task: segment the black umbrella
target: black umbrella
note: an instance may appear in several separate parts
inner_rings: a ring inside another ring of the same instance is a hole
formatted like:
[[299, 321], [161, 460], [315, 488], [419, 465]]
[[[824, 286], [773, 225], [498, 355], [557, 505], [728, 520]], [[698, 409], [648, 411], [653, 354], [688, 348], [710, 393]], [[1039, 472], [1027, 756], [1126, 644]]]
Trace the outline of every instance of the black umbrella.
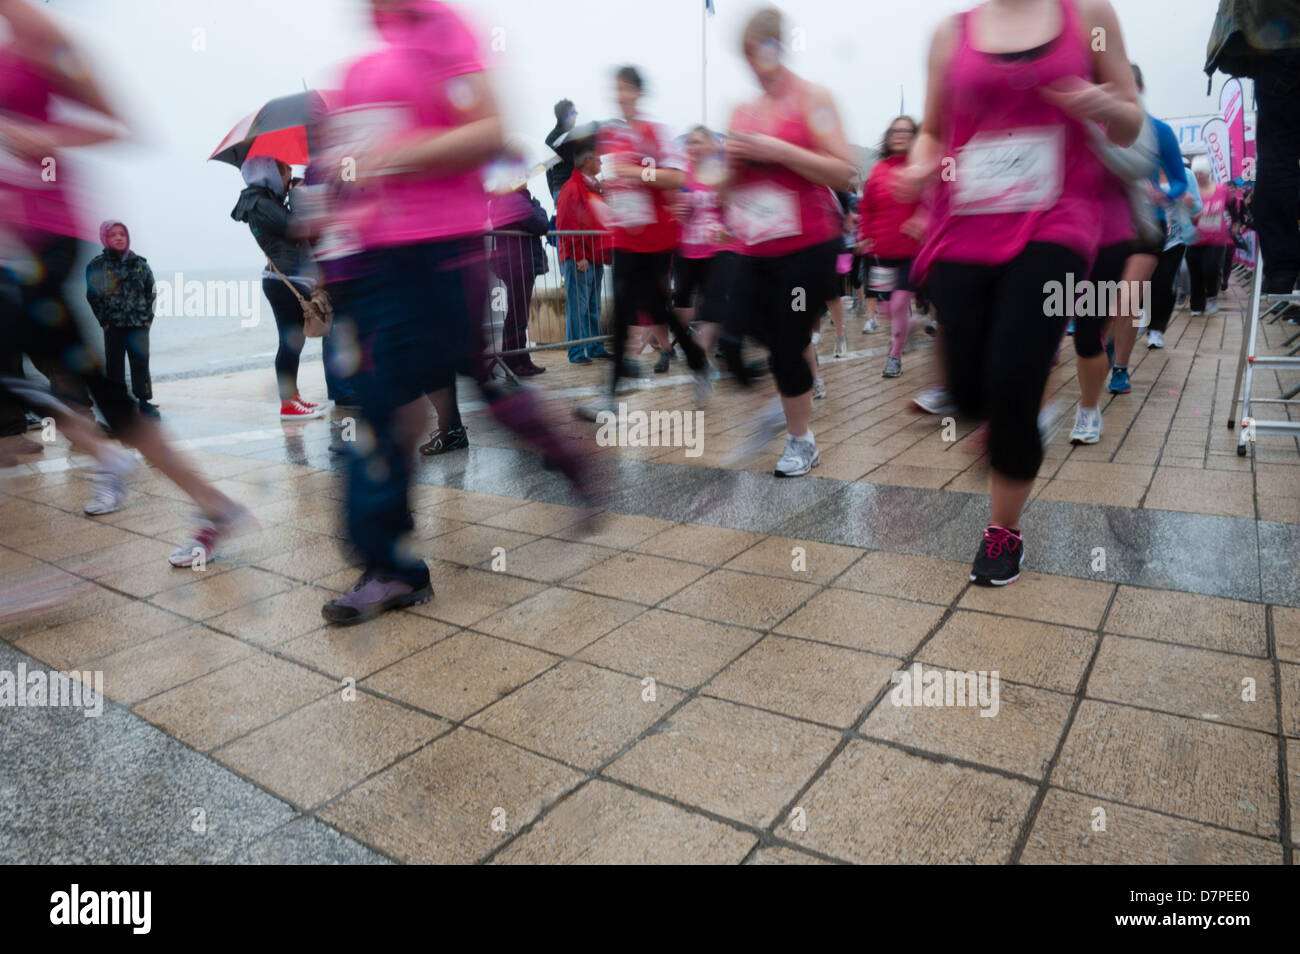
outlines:
[[326, 110], [325, 101], [319, 92], [310, 89], [271, 100], [255, 113], [245, 118], [232, 129], [209, 158], [240, 167], [249, 155], [269, 155], [290, 165], [305, 165], [314, 151], [317, 122]]

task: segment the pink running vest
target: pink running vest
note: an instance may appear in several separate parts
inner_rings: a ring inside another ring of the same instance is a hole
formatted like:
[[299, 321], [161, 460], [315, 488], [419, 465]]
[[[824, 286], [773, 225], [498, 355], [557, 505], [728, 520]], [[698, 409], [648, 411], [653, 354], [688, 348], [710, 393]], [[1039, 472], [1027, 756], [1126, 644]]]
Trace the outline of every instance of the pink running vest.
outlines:
[[1095, 82], [1092, 61], [1074, 0], [1060, 0], [1064, 23], [1060, 34], [1036, 58], [1011, 60], [972, 47], [973, 10], [960, 15], [960, 38], [942, 83], [945, 129], [944, 155], [956, 161], [943, 160], [930, 233], [916, 261], [915, 273], [923, 276], [932, 261], [995, 265], [1012, 261], [1030, 242], [1059, 244], [1091, 261], [1098, 248], [1104, 168], [1088, 146], [1084, 126], [1041, 97], [1038, 89], [1069, 77]]
[[[746, 163], [738, 171], [736, 181], [729, 193], [726, 215], [728, 229], [740, 243], [743, 254], [760, 257], [780, 256], [829, 241], [840, 236], [843, 228], [843, 217], [833, 193], [825, 186], [814, 183], [783, 165]], [[733, 120], [733, 131], [763, 133], [810, 150], [818, 148], [804, 117], [803, 95], [791, 92], [778, 102], [776, 116], [759, 117], [749, 106], [739, 107]]]

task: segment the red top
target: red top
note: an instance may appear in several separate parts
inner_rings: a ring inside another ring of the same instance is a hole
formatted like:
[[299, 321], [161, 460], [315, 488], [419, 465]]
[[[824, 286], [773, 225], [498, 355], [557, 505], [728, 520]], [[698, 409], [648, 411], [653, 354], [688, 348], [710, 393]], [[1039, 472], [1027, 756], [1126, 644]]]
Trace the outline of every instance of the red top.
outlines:
[[[602, 196], [609, 208], [612, 217], [607, 223], [613, 231], [613, 248], [633, 252], [649, 253], [671, 251], [676, 247], [677, 227], [670, 208], [671, 190], [657, 188], [645, 182], [610, 180], [603, 185]], [[613, 161], [629, 162], [642, 167], [644, 181], [658, 168], [681, 168], [681, 159], [670, 151], [668, 138], [655, 123], [639, 118], [629, 123], [616, 123], [601, 128], [597, 141], [598, 154]]]
[[[736, 171], [735, 183], [728, 193], [726, 215], [728, 229], [742, 245], [743, 254], [760, 257], [781, 256], [840, 237], [843, 230], [843, 216], [837, 200], [829, 188], [811, 181], [783, 165], [744, 163]], [[771, 108], [760, 112], [753, 104], [738, 108], [732, 118], [731, 129], [738, 132], [762, 133], [810, 150], [818, 150], [818, 145], [805, 117], [806, 112], [802, 85], [776, 98]]]
[[1230, 232], [1230, 221], [1227, 210], [1228, 190], [1226, 184], [1218, 184], [1210, 196], [1206, 198], [1202, 192], [1203, 208], [1196, 220], [1198, 235], [1195, 245], [1217, 245], [1222, 246], [1232, 244]]
[[[558, 194], [557, 200], [556, 228], [560, 231], [583, 231], [600, 230], [604, 228], [591, 204], [591, 200], [599, 198], [600, 194], [580, 170], [575, 169]], [[558, 236], [557, 241], [558, 257], [561, 262], [570, 259], [589, 261], [598, 264], [609, 264], [611, 259], [609, 234], [601, 236]]]
[[871, 240], [873, 244], [870, 254], [887, 259], [913, 259], [919, 249], [921, 243], [902, 232], [902, 225], [916, 215], [920, 203], [903, 203], [894, 198], [894, 186], [897, 176], [907, 162], [907, 155], [900, 154], [883, 159], [876, 163], [864, 187], [859, 209], [859, 240]]
[[942, 81], [945, 138], [941, 155], [955, 158], [955, 167], [940, 176], [931, 226], [912, 273], [921, 278], [934, 260], [998, 266], [1013, 260], [1031, 242], [1059, 244], [1091, 261], [1097, 251], [1101, 218], [1099, 195], [1104, 190], [1103, 167], [1089, 147], [1085, 126], [1042, 97], [1040, 89], [1073, 77], [1095, 83], [1092, 56], [1074, 0], [1060, 0], [1063, 26], [1057, 37], [1031, 58], [1010, 58], [977, 49], [971, 33], [977, 25], [971, 10], [960, 17], [960, 38]]

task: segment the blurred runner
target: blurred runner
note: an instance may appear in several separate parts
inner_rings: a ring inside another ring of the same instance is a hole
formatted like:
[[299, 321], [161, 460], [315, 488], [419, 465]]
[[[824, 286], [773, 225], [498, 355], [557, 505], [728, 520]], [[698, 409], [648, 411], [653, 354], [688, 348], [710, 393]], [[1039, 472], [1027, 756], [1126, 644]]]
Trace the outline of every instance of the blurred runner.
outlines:
[[[773, 471], [777, 477], [805, 476], [821, 460], [810, 425], [814, 378], [807, 355], [814, 325], [823, 309], [828, 278], [833, 275], [842, 240], [843, 214], [831, 190], [848, 190], [855, 174], [851, 152], [830, 92], [795, 75], [782, 63], [783, 29], [781, 12], [768, 7], [751, 16], [742, 38], [743, 53], [762, 91], [758, 98], [737, 108], [731, 118], [727, 143], [728, 181], [724, 192], [728, 228], [742, 244], [743, 253], [729, 308], [751, 318], [750, 331], [768, 348], [787, 433], [785, 448]], [[758, 417], [761, 430], [780, 419], [769, 407]]]
[[[132, 447], [187, 494], [205, 516], [190, 540], [175, 550], [169, 559], [175, 567], [207, 562], [215, 555], [218, 543], [252, 520], [247, 511], [208, 482], [168, 443], [160, 427], [144, 416], [123, 383], [106, 378], [96, 355], [82, 337], [63, 291], [84, 234], [70, 198], [68, 164], [58, 153], [63, 147], [91, 145], [120, 137], [123, 126], [79, 52], [41, 9], [22, 0], [0, 0], [0, 13], [9, 29], [0, 39], [0, 242], [4, 245], [0, 287], [0, 367], [12, 368], [24, 353], [56, 377], [65, 376], [91, 396], [117, 439]], [[50, 414], [77, 448], [93, 455], [99, 465], [92, 498], [84, 508], [88, 515], [108, 514], [123, 507], [126, 496], [125, 476], [134, 466], [131, 457], [107, 446], [93, 425], [31, 385], [8, 377], [0, 385], [10, 399], [30, 409]], [[96, 115], [81, 125], [50, 119], [50, 103], [56, 95]], [[42, 174], [49, 162], [57, 162], [58, 175], [50, 179]]]
[[[1112, 140], [1127, 144], [1138, 135], [1142, 119], [1118, 21], [1108, 0], [993, 0], [942, 22], [931, 45], [927, 102], [921, 133], [899, 182], [900, 200], [915, 200], [927, 184], [938, 178], [934, 216], [915, 268], [944, 329], [949, 387], [964, 414], [989, 421], [992, 512], [969, 578], [978, 585], [1005, 585], [1019, 579], [1024, 552], [1019, 520], [1044, 455], [1037, 419], [1047, 377], [1067, 319], [1048, 316], [1045, 288], [1086, 272], [1098, 242], [1097, 196], [1102, 184], [1102, 167], [1088, 147], [1083, 122], [1102, 122]], [[1103, 51], [1094, 52], [1093, 35], [1107, 36]]]
[[881, 377], [898, 377], [902, 371], [901, 355], [914, 326], [911, 311], [914, 294], [910, 276], [911, 264], [917, 253], [925, 224], [925, 216], [919, 202], [900, 202], [894, 194], [895, 181], [907, 163], [907, 157], [919, 129], [911, 116], [900, 116], [891, 123], [884, 136], [881, 149], [882, 158], [875, 165], [864, 188], [860, 211], [859, 248], [868, 262], [868, 288], [887, 304], [891, 327], [891, 348]]

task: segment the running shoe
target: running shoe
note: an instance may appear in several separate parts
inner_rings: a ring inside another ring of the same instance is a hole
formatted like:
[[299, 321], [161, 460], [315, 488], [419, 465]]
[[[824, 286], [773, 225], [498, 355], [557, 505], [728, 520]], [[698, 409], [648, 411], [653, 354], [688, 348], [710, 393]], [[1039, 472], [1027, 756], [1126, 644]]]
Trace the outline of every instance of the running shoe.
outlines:
[[255, 528], [257, 524], [249, 511], [237, 503], [229, 513], [215, 519], [206, 519], [195, 532], [187, 543], [176, 548], [168, 559], [173, 567], [190, 567], [197, 563], [205, 564], [217, 556], [218, 544], [248, 529]]
[[349, 593], [326, 603], [322, 608], [322, 617], [330, 622], [345, 625], [354, 625], [377, 617], [388, 610], [426, 603], [433, 597], [433, 589], [429, 582], [418, 588], [402, 581], [388, 580], [366, 573]]
[[82, 510], [87, 515], [94, 516], [105, 515], [122, 509], [127, 495], [126, 485], [121, 475], [107, 470], [100, 470], [95, 473], [91, 497]]
[[814, 379], [813, 394], [813, 399], [816, 400], [824, 399], [827, 393], [823, 379], [819, 378]]
[[1111, 377], [1108, 389], [1111, 394], [1124, 394], [1131, 392], [1131, 384], [1128, 369], [1115, 367], [1112, 371]]
[[820, 456], [814, 441], [800, 439], [788, 434], [785, 449], [774, 470], [774, 475], [778, 477], [791, 478], [805, 475], [820, 463]]
[[1217, 299], [1210, 299], [1207, 306], [1207, 314], [1217, 314], [1221, 310]]
[[764, 406], [752, 421], [747, 431], [742, 435], [738, 446], [727, 462], [728, 466], [735, 466], [743, 463], [760, 454], [766, 446], [778, 437], [785, 429], [785, 418], [783, 406], [778, 397], [773, 397]]
[[282, 402], [280, 410], [280, 419], [285, 420], [306, 420], [320, 417], [324, 413], [318, 405], [309, 407], [296, 398], [289, 401]]
[[1147, 345], [1148, 349], [1164, 349], [1164, 337], [1162, 332], [1158, 331], [1150, 331], [1148, 335], [1148, 340]]
[[888, 356], [886, 364], [882, 373], [882, 378], [895, 378], [900, 376], [902, 368], [901, 363], [901, 358], [892, 356]]
[[662, 352], [653, 369], [655, 374], [661, 374], [665, 373], [669, 370], [670, 362], [670, 354], [667, 352]]
[[1204, 314], [1203, 311], [1197, 310], [1192, 310], [1189, 314], [1193, 317], [1200, 317]]
[[848, 351], [847, 334], [837, 336], [836, 342], [835, 356], [842, 356], [846, 355]]
[[1023, 538], [1019, 533], [996, 525], [990, 525], [985, 529], [978, 554], [974, 562], [969, 580], [980, 586], [1001, 586], [1013, 583], [1019, 578], [1024, 552]]
[[1074, 425], [1069, 436], [1070, 443], [1075, 445], [1094, 444], [1099, 442], [1102, 431], [1102, 419], [1099, 408], [1086, 409], [1080, 406], [1077, 410]]
[[701, 407], [708, 403], [712, 397], [714, 390], [712, 379], [712, 369], [707, 366], [693, 373], [694, 402], [696, 407]]
[[925, 413], [935, 415], [944, 415], [954, 413], [957, 408], [947, 388], [940, 385], [935, 385], [928, 388], [913, 398], [912, 403], [916, 408]]
[[431, 433], [429, 441], [419, 447], [420, 453], [425, 456], [434, 456], [453, 451], [465, 449], [469, 447], [466, 428], [462, 425], [444, 430], [440, 428]]
[[863, 334], [876, 333], [880, 328], [879, 321], [874, 317], [868, 317], [865, 322], [862, 331]]
[[613, 400], [608, 399], [603, 401], [598, 401], [576, 407], [574, 413], [579, 419], [596, 422], [602, 412], [617, 413], [617, 406]]

